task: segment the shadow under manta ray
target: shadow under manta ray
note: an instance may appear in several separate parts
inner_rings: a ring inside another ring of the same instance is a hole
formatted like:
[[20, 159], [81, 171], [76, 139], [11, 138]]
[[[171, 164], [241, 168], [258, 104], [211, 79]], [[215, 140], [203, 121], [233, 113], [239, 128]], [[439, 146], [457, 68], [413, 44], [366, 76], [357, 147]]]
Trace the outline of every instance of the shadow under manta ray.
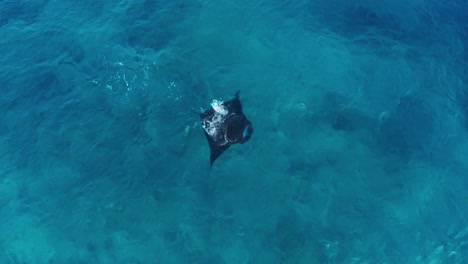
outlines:
[[211, 105], [211, 108], [200, 114], [205, 135], [208, 141], [210, 149], [210, 166], [212, 166], [215, 160], [232, 145], [238, 143], [242, 144], [246, 142], [250, 139], [253, 132], [253, 128], [251, 123], [242, 112], [242, 107], [239, 98], [239, 92], [238, 90], [234, 98], [225, 102], [214, 100]]

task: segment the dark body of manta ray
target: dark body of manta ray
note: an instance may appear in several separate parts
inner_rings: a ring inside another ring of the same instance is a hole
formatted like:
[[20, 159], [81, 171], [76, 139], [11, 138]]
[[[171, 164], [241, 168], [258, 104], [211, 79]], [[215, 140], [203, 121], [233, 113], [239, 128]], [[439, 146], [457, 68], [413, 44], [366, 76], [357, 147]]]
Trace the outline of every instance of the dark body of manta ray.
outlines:
[[210, 149], [210, 165], [212, 166], [215, 160], [232, 145], [239, 143], [243, 144], [249, 140], [253, 132], [253, 128], [251, 123], [243, 113], [238, 91], [233, 99], [224, 102], [213, 100], [212, 107], [200, 114], [205, 135], [208, 141]]

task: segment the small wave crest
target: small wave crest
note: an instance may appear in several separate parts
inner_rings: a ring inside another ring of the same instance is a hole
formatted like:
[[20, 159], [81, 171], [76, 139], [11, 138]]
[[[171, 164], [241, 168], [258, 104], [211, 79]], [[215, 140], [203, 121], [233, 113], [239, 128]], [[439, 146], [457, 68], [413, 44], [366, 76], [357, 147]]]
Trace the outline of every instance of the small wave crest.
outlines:
[[130, 102], [130, 98], [134, 93], [143, 94], [143, 95], [147, 93], [149, 78], [150, 80], [150, 72], [155, 65], [146, 63], [141, 61], [139, 62], [128, 60], [120, 60], [108, 64], [105, 73], [101, 76], [91, 81], [93, 84], [108, 90], [111, 94], [119, 96], [122, 103], [127, 104]]

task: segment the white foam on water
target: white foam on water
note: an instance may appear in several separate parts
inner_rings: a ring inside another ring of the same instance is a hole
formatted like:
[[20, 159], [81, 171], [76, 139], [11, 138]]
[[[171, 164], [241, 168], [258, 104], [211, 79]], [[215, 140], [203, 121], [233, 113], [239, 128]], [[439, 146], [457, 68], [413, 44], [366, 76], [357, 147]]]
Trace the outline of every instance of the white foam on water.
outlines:
[[213, 101], [211, 105], [215, 112], [223, 116], [226, 115], [227, 115], [228, 111], [227, 108], [223, 105], [223, 101], [213, 100]]
[[214, 100], [213, 101], [211, 105], [215, 112], [213, 117], [211, 121], [205, 121], [203, 125], [203, 127], [207, 133], [209, 135], [215, 139], [218, 138], [218, 131], [217, 129], [221, 123], [225, 120], [226, 116], [228, 113], [226, 106], [224, 106], [222, 101]]

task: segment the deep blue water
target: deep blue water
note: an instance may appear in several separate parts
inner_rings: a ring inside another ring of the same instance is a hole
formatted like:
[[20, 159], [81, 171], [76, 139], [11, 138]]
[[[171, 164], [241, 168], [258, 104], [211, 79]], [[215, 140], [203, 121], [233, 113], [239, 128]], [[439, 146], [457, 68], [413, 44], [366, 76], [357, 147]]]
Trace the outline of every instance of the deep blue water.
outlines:
[[[426, 1], [253, 0], [97, 1], [3, 0], [0, 9], [0, 263], [358, 263], [468, 263], [468, 66], [468, 0]], [[249, 143], [232, 146], [209, 170], [209, 149], [196, 112], [209, 107], [213, 99], [228, 100], [240, 89], [244, 111], [256, 129]]]

